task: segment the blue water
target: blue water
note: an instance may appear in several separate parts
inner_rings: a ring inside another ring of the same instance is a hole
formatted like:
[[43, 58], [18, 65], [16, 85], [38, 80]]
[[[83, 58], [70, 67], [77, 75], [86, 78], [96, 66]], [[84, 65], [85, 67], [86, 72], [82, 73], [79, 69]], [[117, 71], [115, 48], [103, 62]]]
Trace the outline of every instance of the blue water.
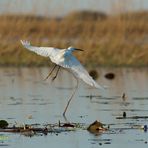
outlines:
[[[18, 133], [0, 133], [0, 145], [8, 147], [15, 148], [49, 147], [81, 148], [79, 147], [94, 148], [100, 147], [107, 148], [105, 147], [121, 148], [130, 147], [138, 148], [147, 146], [148, 137], [148, 133], [139, 128], [143, 125], [148, 124], [148, 119], [116, 119], [116, 117], [122, 117], [123, 112], [126, 112], [127, 117], [134, 116], [148, 116], [148, 69], [146, 68], [98, 68], [99, 77], [97, 81], [99, 84], [108, 86], [108, 90], [104, 91], [92, 89], [81, 81], [79, 87], [67, 111], [66, 115], [68, 122], [83, 123], [86, 127], [96, 120], [98, 120], [105, 124], [110, 125], [110, 129], [107, 131], [97, 135], [90, 133], [85, 129], [77, 129], [76, 131], [57, 133], [59, 134], [51, 133], [47, 135], [36, 135], [30, 138]], [[66, 104], [76, 84], [75, 80], [67, 71], [60, 71], [57, 79], [53, 83], [50, 79], [45, 81], [43, 80], [48, 74], [50, 68], [0, 68], [0, 119], [4, 119], [8, 121], [11, 126], [15, 124], [32, 124], [39, 123], [40, 125], [49, 124], [47, 123], [54, 124], [59, 122], [57, 121], [66, 122], [62, 115]], [[115, 73], [115, 79], [111, 80], [106, 79], [104, 75], [109, 72]], [[121, 96], [124, 92], [126, 96], [124, 100]]]

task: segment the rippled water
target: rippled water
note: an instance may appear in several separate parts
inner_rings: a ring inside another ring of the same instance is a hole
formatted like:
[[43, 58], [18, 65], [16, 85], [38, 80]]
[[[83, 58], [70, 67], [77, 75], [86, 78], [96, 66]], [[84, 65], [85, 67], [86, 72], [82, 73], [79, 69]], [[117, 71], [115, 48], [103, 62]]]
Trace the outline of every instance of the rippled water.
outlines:
[[[116, 117], [122, 117], [123, 112], [126, 112], [128, 117], [135, 116], [148, 116], [148, 68], [142, 68], [136, 69], [128, 68], [99, 68], [98, 71], [99, 74], [98, 83], [109, 87], [106, 91], [101, 91], [96, 89], [92, 89], [88, 86], [81, 82], [79, 88], [68, 109], [66, 116], [69, 122], [84, 123], [86, 127], [91, 123], [98, 120], [110, 126], [111, 129], [99, 135], [90, 134], [87, 130], [79, 130], [68, 132], [64, 132], [57, 134], [49, 134], [46, 136], [42, 136], [26, 137], [20, 134], [8, 133], [0, 133], [0, 146], [4, 146], [14, 148], [50, 147], [78, 148], [83, 147], [87, 148], [108, 147], [118, 147], [122, 148], [129, 147], [133, 147], [137, 148], [142, 147], [146, 147], [148, 139], [148, 133], [143, 131], [142, 129], [131, 129], [131, 127], [144, 125], [148, 125], [148, 119], [116, 119]], [[16, 123], [34, 124], [37, 123], [41, 124], [58, 123], [58, 121], [65, 122], [65, 120], [62, 115], [66, 104], [76, 84], [75, 79], [70, 74], [65, 71], [60, 71], [57, 79], [53, 83], [50, 79], [46, 81], [42, 80], [48, 75], [50, 68], [0, 68], [0, 119], [5, 119], [12, 125]], [[115, 73], [115, 79], [111, 80], [106, 79], [104, 75], [109, 72]], [[124, 92], [126, 95], [125, 100], [121, 97]], [[30, 115], [32, 119], [29, 119]]]

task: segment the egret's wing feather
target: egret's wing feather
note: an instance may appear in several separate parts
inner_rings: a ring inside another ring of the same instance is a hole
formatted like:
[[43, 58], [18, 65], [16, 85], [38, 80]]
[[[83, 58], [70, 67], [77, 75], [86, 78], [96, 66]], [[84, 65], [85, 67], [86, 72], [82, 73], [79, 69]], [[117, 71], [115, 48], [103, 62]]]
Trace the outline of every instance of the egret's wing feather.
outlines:
[[82, 80], [89, 85], [96, 88], [103, 89], [103, 87], [102, 87], [94, 81], [87, 71], [85, 69], [77, 59], [71, 54], [72, 55], [70, 55], [64, 59], [64, 61], [58, 64], [60, 65], [65, 68], [66, 68], [71, 72], [75, 75], [74, 76]]
[[49, 56], [58, 49], [51, 47], [40, 47], [32, 46], [31, 47], [30, 42], [26, 41], [23, 41], [21, 40], [22, 45], [29, 50], [34, 52], [38, 54], [39, 55], [46, 57], [51, 57]]

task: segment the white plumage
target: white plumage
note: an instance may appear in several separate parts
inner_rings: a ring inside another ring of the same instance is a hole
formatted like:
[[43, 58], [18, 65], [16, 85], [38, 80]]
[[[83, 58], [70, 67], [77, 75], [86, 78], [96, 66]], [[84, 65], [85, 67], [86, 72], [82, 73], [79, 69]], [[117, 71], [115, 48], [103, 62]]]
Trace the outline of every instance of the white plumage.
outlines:
[[[22, 45], [29, 50], [34, 52], [41, 56], [48, 57], [50, 58], [52, 62], [59, 66], [58, 70], [56, 74], [56, 75], [53, 80], [55, 79], [60, 68], [61, 67], [65, 68], [66, 69], [74, 75], [77, 80], [77, 85], [68, 102], [64, 110], [63, 115], [64, 116], [71, 101], [78, 87], [78, 79], [80, 79], [84, 81], [87, 84], [93, 87], [101, 89], [105, 89], [102, 87], [93, 80], [92, 78], [81, 64], [72, 54], [72, 52], [76, 50], [80, 50], [83, 51], [81, 49], [77, 49], [77, 48], [70, 47], [66, 49], [60, 49], [52, 47], [40, 47], [32, 46], [31, 47], [30, 42], [21, 40]], [[54, 67], [46, 78], [47, 79], [53, 71], [54, 70], [56, 66], [54, 66]]]
[[21, 40], [22, 45], [29, 50], [34, 52], [38, 54], [39, 55], [50, 58], [52, 62], [62, 67], [67, 69], [69, 71], [77, 78], [82, 80], [89, 85], [96, 88], [103, 89], [103, 87], [102, 87], [93, 80], [92, 78], [81, 64], [72, 54], [73, 51], [78, 49], [71, 47], [70, 47], [66, 49], [60, 49], [52, 47], [40, 47], [32, 46], [31, 47], [30, 42]]

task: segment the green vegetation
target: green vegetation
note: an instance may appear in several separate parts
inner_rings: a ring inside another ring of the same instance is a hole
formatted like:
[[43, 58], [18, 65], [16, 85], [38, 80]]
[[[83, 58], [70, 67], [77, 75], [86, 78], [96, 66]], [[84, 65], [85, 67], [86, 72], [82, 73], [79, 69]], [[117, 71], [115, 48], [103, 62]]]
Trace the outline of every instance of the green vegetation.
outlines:
[[72, 46], [84, 49], [84, 52], [76, 53], [78, 58], [84, 65], [89, 66], [100, 66], [98, 65], [107, 66], [144, 66], [148, 65], [148, 27], [147, 23], [148, 19], [148, 12], [141, 12], [127, 13], [114, 16], [108, 16], [105, 14], [97, 12], [78, 12], [72, 13], [62, 18], [49, 18], [30, 16], [23, 16], [11, 15], [0, 16], [0, 65], [3, 66], [9, 65], [12, 66], [43, 66], [52, 64], [47, 58], [41, 57], [24, 49], [20, 43], [20, 39], [30, 40], [33, 45], [40, 46], [52, 46], [60, 48], [65, 48], [69, 46]]
[[5, 120], [0, 120], [0, 128], [6, 128], [8, 126], [8, 122]]

